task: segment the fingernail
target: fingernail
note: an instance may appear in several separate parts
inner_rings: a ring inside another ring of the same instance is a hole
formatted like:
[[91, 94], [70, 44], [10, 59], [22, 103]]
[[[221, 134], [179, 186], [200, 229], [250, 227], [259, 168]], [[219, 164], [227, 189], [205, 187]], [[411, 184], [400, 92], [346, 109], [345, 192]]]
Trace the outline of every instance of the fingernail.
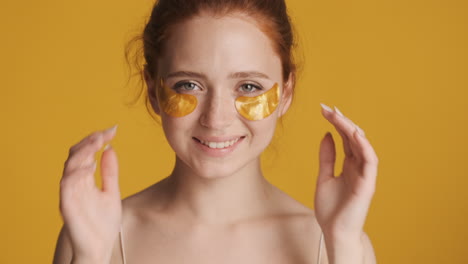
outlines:
[[321, 107], [325, 110], [329, 112], [333, 112], [333, 110], [329, 107], [326, 105], [322, 103], [320, 103]]
[[339, 109], [335, 106], [334, 105], [335, 112], [337, 112], [340, 116], [344, 117], [344, 116]]
[[114, 133], [116, 130], [118, 125], [117, 124], [112, 127], [104, 131], [106, 133], [111, 133], [109, 132]]
[[103, 150], [105, 151], [106, 150], [110, 148], [112, 146], [109, 144], [107, 144], [104, 148]]

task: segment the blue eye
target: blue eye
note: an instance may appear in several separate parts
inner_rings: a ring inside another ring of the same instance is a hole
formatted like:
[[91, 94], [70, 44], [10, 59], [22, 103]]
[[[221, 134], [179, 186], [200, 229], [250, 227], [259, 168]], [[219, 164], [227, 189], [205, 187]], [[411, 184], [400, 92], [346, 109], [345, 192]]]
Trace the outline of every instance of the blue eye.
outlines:
[[263, 89], [258, 86], [248, 83], [241, 85], [241, 90], [243, 90], [245, 92], [250, 93], [254, 93], [254, 92], [262, 90]]
[[197, 86], [195, 83], [189, 82], [180, 82], [182, 83], [177, 83], [174, 88], [176, 90], [180, 90], [191, 91], [196, 90]]

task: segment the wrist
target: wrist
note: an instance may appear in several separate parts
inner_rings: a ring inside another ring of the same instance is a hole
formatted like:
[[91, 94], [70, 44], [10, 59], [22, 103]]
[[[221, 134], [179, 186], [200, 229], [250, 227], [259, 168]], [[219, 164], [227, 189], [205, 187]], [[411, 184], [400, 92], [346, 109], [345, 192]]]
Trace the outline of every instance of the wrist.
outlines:
[[329, 260], [331, 264], [362, 264], [364, 261], [364, 250], [362, 240], [362, 235], [364, 232], [357, 234], [349, 234], [329, 232], [329, 233], [324, 232], [324, 238], [327, 250], [327, 255]]
[[107, 264], [111, 262], [112, 252], [112, 248], [106, 247], [102, 247], [101, 244], [97, 244], [90, 246], [89, 244], [87, 248], [73, 247], [73, 255], [71, 264], [92, 264], [96, 263], [103, 264]]

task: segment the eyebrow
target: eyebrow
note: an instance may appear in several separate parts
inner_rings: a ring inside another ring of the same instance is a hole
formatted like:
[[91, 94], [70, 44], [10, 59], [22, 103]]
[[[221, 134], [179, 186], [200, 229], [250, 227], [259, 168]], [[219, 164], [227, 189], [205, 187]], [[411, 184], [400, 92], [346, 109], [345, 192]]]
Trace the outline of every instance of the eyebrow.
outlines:
[[[236, 72], [229, 74], [229, 78], [233, 79], [246, 78], [250, 78], [254, 77], [257, 78], [270, 79], [269, 76], [261, 72], [255, 71], [245, 71], [243, 72]], [[205, 75], [201, 73], [189, 71], [176, 71], [178, 72], [173, 72], [167, 75], [167, 79], [175, 77], [185, 77], [198, 78], [207, 79], [206, 75]]]

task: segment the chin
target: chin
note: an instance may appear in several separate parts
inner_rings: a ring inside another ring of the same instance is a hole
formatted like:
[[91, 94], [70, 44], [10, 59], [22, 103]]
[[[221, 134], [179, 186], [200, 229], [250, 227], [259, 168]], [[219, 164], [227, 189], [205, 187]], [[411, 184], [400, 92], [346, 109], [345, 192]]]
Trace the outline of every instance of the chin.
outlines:
[[217, 162], [210, 162], [194, 168], [193, 167], [193, 171], [199, 176], [205, 179], [214, 179], [212, 180], [218, 179], [225, 178], [233, 175], [241, 169], [241, 168], [235, 166], [230, 162], [223, 163]]
[[179, 161], [185, 164], [183, 166], [191, 172], [189, 174], [195, 175], [204, 179], [212, 180], [224, 178], [235, 175], [242, 171], [251, 166], [255, 166], [255, 159], [249, 160], [242, 160], [238, 157], [233, 159], [213, 159], [197, 160], [189, 159], [186, 163], [183, 159], [179, 158]]

